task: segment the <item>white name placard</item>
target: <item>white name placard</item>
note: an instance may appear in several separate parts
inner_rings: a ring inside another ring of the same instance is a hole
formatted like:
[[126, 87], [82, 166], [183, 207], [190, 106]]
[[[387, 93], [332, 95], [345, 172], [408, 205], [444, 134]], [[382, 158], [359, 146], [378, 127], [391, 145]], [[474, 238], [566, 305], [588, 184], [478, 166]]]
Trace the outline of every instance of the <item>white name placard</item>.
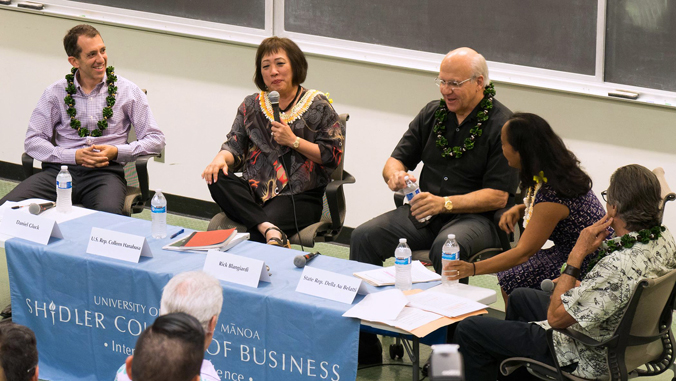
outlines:
[[305, 266], [299, 282], [295, 291], [347, 304], [351, 304], [361, 286], [362, 280], [358, 278], [328, 271], [309, 266]]
[[151, 257], [153, 256], [144, 236], [140, 236], [99, 228], [93, 227], [91, 231], [90, 237], [86, 253], [137, 263], [141, 256]]
[[20, 210], [6, 210], [0, 223], [0, 233], [24, 239], [44, 245], [48, 244], [50, 237], [63, 238], [62, 234], [57, 223], [52, 219], [27, 213]]
[[216, 250], [209, 250], [202, 270], [223, 281], [244, 285], [255, 288], [257, 288], [260, 281], [270, 282], [270, 277], [264, 261], [260, 260], [236, 255]]

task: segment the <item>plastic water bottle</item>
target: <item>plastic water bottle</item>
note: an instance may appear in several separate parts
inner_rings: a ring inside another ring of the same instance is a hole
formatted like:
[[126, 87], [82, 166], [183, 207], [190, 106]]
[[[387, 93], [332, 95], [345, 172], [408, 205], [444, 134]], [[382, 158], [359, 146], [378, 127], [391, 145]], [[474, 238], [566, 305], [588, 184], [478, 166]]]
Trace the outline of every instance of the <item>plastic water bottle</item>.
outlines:
[[68, 166], [62, 165], [59, 173], [56, 178], [56, 190], [57, 194], [56, 207], [57, 211], [64, 213], [69, 213], [72, 209], [72, 178], [68, 170]]
[[455, 234], [448, 234], [447, 239], [442, 248], [442, 284], [445, 286], [449, 286], [458, 284], [458, 280], [449, 280], [447, 276], [457, 276], [459, 271], [455, 270], [445, 271], [446, 265], [450, 262], [459, 260], [459, 246], [455, 238]]
[[[407, 175], [404, 179], [406, 183], [406, 187], [404, 190], [405, 196], [409, 204], [414, 197], [414, 196], [420, 193], [420, 189], [418, 185], [414, 182], [410, 180], [408, 176]], [[432, 216], [427, 216], [427, 217], [417, 220], [421, 223], [425, 222], [431, 219]]]
[[152, 227], [152, 237], [161, 239], [167, 237], [167, 227], [166, 223], [167, 209], [167, 202], [160, 189], [157, 189], [156, 192], [151, 201]]
[[405, 238], [401, 238], [395, 252], [395, 287], [401, 291], [410, 290], [412, 285], [411, 270], [411, 251]]

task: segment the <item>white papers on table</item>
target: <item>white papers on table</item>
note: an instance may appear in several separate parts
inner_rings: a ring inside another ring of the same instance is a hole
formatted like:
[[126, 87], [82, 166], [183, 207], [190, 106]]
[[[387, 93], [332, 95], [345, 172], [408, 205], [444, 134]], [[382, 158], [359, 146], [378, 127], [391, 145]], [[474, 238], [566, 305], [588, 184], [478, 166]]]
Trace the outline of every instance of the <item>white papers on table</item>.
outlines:
[[395, 320], [384, 320], [379, 322], [402, 329], [406, 331], [410, 332], [424, 325], [432, 322], [442, 317], [438, 314], [415, 308], [405, 306]]
[[487, 306], [469, 299], [450, 294], [426, 291], [407, 296], [409, 302], [408, 306], [432, 312], [452, 318], [487, 308]]
[[[377, 286], [394, 285], [395, 281], [395, 266], [390, 266], [371, 270], [353, 273], [353, 275], [362, 279], [372, 285]], [[437, 281], [441, 280], [441, 275], [429, 270], [419, 261], [412, 261], [411, 271], [412, 279], [412, 283], [420, 283], [424, 282]]]
[[342, 316], [358, 318], [364, 320], [381, 322], [387, 320], [395, 320], [408, 302], [406, 297], [401, 290], [395, 289], [385, 291], [366, 295], [364, 299], [344, 313]]

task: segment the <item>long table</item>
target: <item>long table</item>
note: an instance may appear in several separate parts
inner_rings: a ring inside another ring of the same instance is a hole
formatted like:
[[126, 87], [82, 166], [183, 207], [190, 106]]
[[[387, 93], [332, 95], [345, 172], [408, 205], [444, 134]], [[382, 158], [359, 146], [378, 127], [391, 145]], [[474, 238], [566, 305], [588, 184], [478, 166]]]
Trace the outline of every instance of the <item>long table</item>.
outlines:
[[[172, 276], [181, 272], [202, 269], [206, 254], [172, 252], [161, 249], [170, 239], [148, 239], [154, 258], [142, 257], [138, 264], [85, 254], [91, 227], [98, 227], [131, 234], [150, 235], [150, 222], [102, 213], [96, 213], [60, 224], [65, 239], [53, 239], [45, 246], [14, 238], [5, 242], [9, 271], [14, 320], [33, 329], [38, 337], [41, 377], [52, 380], [113, 380], [116, 371], [133, 350], [138, 334], [157, 317], [162, 289]], [[244, 242], [231, 249], [231, 253], [264, 260], [272, 273], [272, 283], [262, 282], [256, 289], [222, 281], [224, 304], [212, 343], [204, 356], [213, 362], [223, 380], [354, 380], [356, 376], [359, 321], [340, 316], [351, 306], [295, 292], [302, 270], [293, 266], [293, 258], [300, 252], [251, 242]], [[370, 265], [321, 256], [310, 264], [315, 267], [346, 274], [371, 269]]]
[[[137, 235], [150, 236], [150, 222], [97, 212], [59, 223], [65, 239], [52, 238], [47, 246], [13, 238], [5, 242], [9, 271], [14, 320], [33, 329], [38, 337], [41, 377], [52, 380], [112, 380], [117, 369], [133, 351], [137, 337], [159, 314], [159, 302], [162, 289], [171, 277], [180, 272], [202, 269], [206, 254], [173, 252], [160, 249], [171, 240], [147, 238], [154, 258], [141, 257], [138, 264], [85, 254], [92, 226]], [[293, 266], [293, 258], [300, 252], [245, 241], [228, 252], [264, 260], [272, 273], [272, 283], [261, 282], [257, 289], [223, 282], [224, 304], [213, 340], [204, 356], [213, 362], [223, 380], [355, 380], [359, 321], [341, 316], [351, 306], [295, 292], [302, 270]], [[376, 266], [319, 255], [311, 266], [343, 274], [372, 269]], [[466, 286], [456, 292], [489, 305], [496, 300], [494, 291]], [[402, 332], [395, 328], [376, 325], [384, 333], [397, 334]], [[418, 364], [416, 339], [414, 339], [414, 364]], [[420, 284], [416, 288], [429, 288], [439, 282]], [[366, 285], [372, 292], [377, 288]], [[179, 229], [170, 227], [170, 233]], [[355, 303], [363, 297], [358, 294]]]

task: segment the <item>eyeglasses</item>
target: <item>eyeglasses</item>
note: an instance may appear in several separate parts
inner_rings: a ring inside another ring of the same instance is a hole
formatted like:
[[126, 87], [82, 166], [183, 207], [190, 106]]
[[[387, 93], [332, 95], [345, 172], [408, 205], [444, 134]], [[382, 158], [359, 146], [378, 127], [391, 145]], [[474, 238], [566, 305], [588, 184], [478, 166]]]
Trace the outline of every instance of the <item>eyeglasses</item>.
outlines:
[[455, 90], [459, 88], [465, 83], [475, 78], [473, 76], [465, 80], [459, 82], [457, 81], [446, 81], [437, 77], [435, 80], [435, 84], [440, 87], [444, 86], [444, 87], [448, 86], [449, 87], [453, 90]]
[[607, 196], [608, 194], [607, 190], [605, 190], [601, 192], [601, 195], [604, 201], [604, 202], [608, 202]]

